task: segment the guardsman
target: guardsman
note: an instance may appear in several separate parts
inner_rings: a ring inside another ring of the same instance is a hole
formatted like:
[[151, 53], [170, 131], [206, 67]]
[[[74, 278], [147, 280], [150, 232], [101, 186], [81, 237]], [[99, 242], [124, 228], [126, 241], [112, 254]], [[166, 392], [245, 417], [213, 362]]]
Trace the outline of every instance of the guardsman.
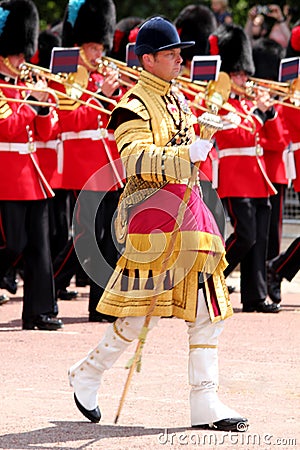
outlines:
[[[289, 145], [285, 153], [285, 158], [288, 178], [292, 182], [293, 188], [298, 196], [298, 203], [300, 200], [300, 131], [299, 127], [300, 113], [300, 76], [291, 82], [290, 91], [290, 97], [286, 101], [287, 105], [279, 105], [279, 111], [283, 119], [286, 139]], [[299, 263], [299, 237], [294, 240], [286, 251], [269, 261], [267, 265], [268, 294], [273, 301], [277, 303], [281, 302], [281, 282], [284, 277], [290, 282], [298, 271]], [[300, 57], [300, 21], [298, 21], [293, 28], [285, 57]], [[288, 107], [288, 103], [299, 107], [295, 108]]]
[[[276, 116], [273, 121], [267, 121], [260, 131], [260, 143], [263, 148], [267, 174], [278, 193], [270, 196], [271, 211], [268, 243], [267, 260], [271, 259], [279, 255], [282, 235], [283, 207], [286, 187], [288, 183], [284, 164], [283, 153], [286, 148], [288, 143], [285, 134], [282, 120], [278, 112], [278, 104], [276, 104], [276, 97], [274, 107], [276, 111]], [[276, 82], [278, 78], [280, 62], [284, 55], [284, 49], [280, 44], [271, 39], [265, 37], [257, 40], [253, 45], [252, 52], [255, 68], [254, 77], [261, 79], [261, 85], [265, 84], [266, 89], [272, 86], [272, 81]], [[274, 130], [274, 121], [278, 121], [278, 125]], [[276, 89], [275, 83], [273, 83], [273, 90]]]
[[[21, 64], [34, 53], [37, 40], [39, 21], [37, 8], [31, 0], [10, 0], [0, 4], [0, 68], [1, 90], [0, 117], [0, 204], [1, 224], [0, 279], [4, 276], [7, 270], [22, 258], [24, 273], [24, 290], [22, 320], [24, 329], [56, 330], [63, 327], [62, 321], [56, 317], [58, 311], [54, 293], [53, 273], [49, 239], [48, 199], [53, 196], [53, 192], [39, 166], [36, 154], [36, 140], [48, 140], [52, 129], [51, 116], [47, 102], [49, 93], [36, 90], [45, 88], [44, 82], [40, 87], [34, 84], [32, 92], [19, 78]], [[25, 88], [21, 90], [16, 87]]]
[[[73, 83], [74, 89], [70, 92], [67, 84], [53, 82], [51, 86], [64, 93], [71, 94], [69, 98], [61, 98], [58, 113], [63, 147], [62, 162], [62, 188], [73, 191], [77, 201], [74, 216], [74, 236], [56, 258], [54, 265], [55, 282], [57, 290], [65, 287], [77, 270], [78, 265], [86, 263], [85, 268], [90, 278], [89, 321], [114, 320], [110, 318], [104, 318], [95, 310], [108, 278], [115, 265], [118, 255], [118, 250], [114, 242], [111, 227], [112, 220], [123, 184], [123, 168], [119, 158], [113, 133], [105, 128], [110, 116], [110, 111], [123, 94], [120, 84], [118, 71], [105, 68], [102, 58], [105, 52], [112, 47], [115, 24], [115, 6], [112, 0], [94, 0], [78, 1], [70, 0], [66, 9], [63, 26], [62, 47], [79, 47], [79, 60], [78, 69]], [[71, 95], [76, 90], [77, 96]]]
[[[70, 191], [61, 188], [62, 182], [62, 143], [60, 137], [61, 130], [57, 112], [54, 109], [52, 120], [52, 132], [50, 138], [47, 142], [39, 141], [36, 143], [37, 149], [37, 155], [39, 160], [40, 166], [55, 194], [55, 195], [49, 202], [50, 236], [51, 253], [53, 262], [59, 253], [69, 241], [71, 226], [71, 210]], [[30, 62], [36, 66], [35, 71], [44, 73], [47, 78], [47, 71], [50, 67], [52, 48], [61, 46], [61, 41], [59, 37], [50, 30], [44, 30], [39, 33], [38, 42], [38, 48]], [[64, 288], [61, 287], [57, 293], [58, 298], [65, 300], [69, 300], [77, 296], [77, 291], [73, 291], [67, 290], [68, 283]]]
[[[222, 130], [216, 132], [215, 139], [219, 153], [219, 174], [218, 193], [225, 205], [234, 230], [226, 240], [226, 258], [229, 264], [224, 271], [226, 278], [240, 263], [241, 300], [243, 307], [243, 312], [256, 312], [273, 313], [279, 311], [279, 305], [266, 302], [267, 293], [266, 272], [266, 253], [267, 249], [270, 211], [270, 203], [269, 196], [276, 192], [266, 173], [266, 169], [258, 133], [267, 121], [273, 122], [274, 130], [276, 126], [275, 113], [270, 96], [266, 90], [257, 93], [254, 104], [253, 99], [247, 99], [245, 89], [248, 76], [254, 74], [254, 67], [250, 42], [243, 29], [237, 25], [224, 25], [219, 26], [209, 39], [211, 54], [221, 54], [221, 70], [229, 74], [232, 84], [232, 92], [228, 102], [232, 105], [233, 113], [224, 109], [220, 111], [224, 126]], [[230, 115], [230, 120], [226, 121], [226, 115]], [[252, 127], [256, 132], [251, 132]]]

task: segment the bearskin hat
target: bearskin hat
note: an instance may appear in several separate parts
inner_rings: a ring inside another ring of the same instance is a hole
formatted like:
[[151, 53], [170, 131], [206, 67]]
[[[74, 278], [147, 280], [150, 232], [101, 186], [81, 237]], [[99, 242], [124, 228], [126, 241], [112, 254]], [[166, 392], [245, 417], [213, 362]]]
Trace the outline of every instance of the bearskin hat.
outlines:
[[34, 3], [30, 0], [6, 0], [0, 2], [0, 54], [5, 57], [22, 53], [24, 54], [26, 59], [30, 59], [35, 52], [37, 47], [39, 24], [39, 16], [38, 11]]
[[264, 37], [257, 40], [253, 45], [252, 52], [255, 69], [254, 77], [267, 79], [276, 81], [278, 79], [280, 62], [284, 55], [284, 48], [280, 44], [273, 40], [269, 38]]
[[50, 65], [52, 49], [61, 45], [61, 41], [59, 37], [50, 30], [41, 31], [38, 37], [38, 48], [35, 54], [31, 59], [32, 63], [48, 69]]
[[114, 32], [116, 24], [116, 9], [113, 0], [69, 0], [64, 16], [62, 38], [62, 46], [71, 47], [75, 45], [81, 46], [82, 44], [92, 42], [103, 44], [106, 50], [112, 49]]
[[208, 55], [208, 38], [217, 28], [217, 24], [216, 19], [211, 9], [204, 5], [192, 4], [183, 8], [174, 22], [181, 40], [186, 41], [191, 40], [195, 40], [195, 45], [191, 47], [182, 50], [181, 55], [184, 60], [192, 60], [193, 56], [198, 55]]
[[299, 19], [294, 26], [291, 31], [291, 35], [289, 41], [286, 51], [286, 57], [299, 57], [300, 55], [300, 21]]
[[223, 24], [218, 27], [214, 33], [209, 36], [209, 54], [214, 55], [220, 54], [221, 58], [221, 70], [227, 73], [243, 71], [250, 75], [253, 75], [255, 70], [252, 55], [251, 42], [241, 26], [234, 24]]
[[126, 58], [126, 45], [131, 42], [134, 43], [136, 39], [136, 35], [138, 31], [138, 27], [144, 22], [144, 19], [134, 16], [130, 16], [120, 20], [116, 25], [113, 41], [113, 46], [112, 50], [110, 54], [111, 57], [121, 61], [125, 62]]

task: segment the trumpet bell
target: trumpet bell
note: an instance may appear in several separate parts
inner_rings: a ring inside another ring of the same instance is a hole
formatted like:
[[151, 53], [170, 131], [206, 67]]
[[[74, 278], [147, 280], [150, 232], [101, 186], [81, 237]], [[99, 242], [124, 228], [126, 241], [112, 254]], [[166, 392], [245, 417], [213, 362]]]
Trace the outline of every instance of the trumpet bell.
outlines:
[[209, 82], [207, 86], [206, 93], [206, 100], [210, 107], [212, 111], [220, 109], [224, 103], [228, 100], [231, 90], [231, 82], [230, 78], [228, 74], [224, 72], [220, 72], [217, 80]]
[[78, 65], [77, 72], [75, 72], [69, 73], [66, 79], [66, 92], [69, 97], [75, 100], [76, 100], [80, 98], [83, 92], [83, 89], [87, 89], [86, 88], [88, 84], [89, 75], [88, 71], [84, 66], [80, 65]]

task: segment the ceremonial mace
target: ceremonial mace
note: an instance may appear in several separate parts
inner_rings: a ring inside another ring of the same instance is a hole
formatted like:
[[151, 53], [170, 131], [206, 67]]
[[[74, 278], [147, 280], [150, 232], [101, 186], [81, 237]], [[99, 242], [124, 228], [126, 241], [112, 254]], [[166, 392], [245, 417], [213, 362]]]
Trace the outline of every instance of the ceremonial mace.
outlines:
[[[222, 119], [217, 115], [220, 108], [228, 100], [231, 88], [231, 84], [229, 76], [225, 72], [220, 72], [217, 80], [208, 82], [205, 100], [210, 112], [206, 112], [197, 119], [200, 126], [200, 138], [210, 140], [215, 132], [222, 129]], [[162, 285], [169, 258], [170, 258], [173, 252], [176, 239], [184, 218], [185, 213], [193, 187], [197, 179], [200, 163], [200, 161], [194, 164], [184, 195], [178, 210], [178, 214], [176, 219], [174, 228], [171, 233], [171, 237], [165, 253], [165, 257], [162, 263], [158, 276], [155, 290], [158, 291], [158, 287]], [[141, 356], [143, 347], [145, 343], [149, 325], [152, 315], [156, 305], [157, 298], [159, 294], [154, 294], [151, 299], [139, 337], [135, 352], [133, 356], [126, 366], [129, 370], [126, 382], [124, 386], [117, 413], [114, 422], [116, 424], [119, 418], [125, 399], [135, 368], [140, 372]]]

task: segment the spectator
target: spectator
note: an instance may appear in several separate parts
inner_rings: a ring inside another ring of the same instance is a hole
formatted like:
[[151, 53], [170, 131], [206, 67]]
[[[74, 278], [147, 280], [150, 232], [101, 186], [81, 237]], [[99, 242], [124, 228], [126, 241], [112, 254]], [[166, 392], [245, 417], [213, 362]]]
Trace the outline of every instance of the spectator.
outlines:
[[257, 5], [252, 7], [249, 11], [247, 21], [244, 28], [246, 33], [252, 41], [261, 37], [268, 37], [279, 43], [283, 48], [287, 47], [290, 35], [290, 29], [281, 9], [279, 5], [275, 4], [272, 4], [267, 6], [261, 6]]
[[229, 24], [233, 22], [232, 14], [228, 7], [228, 0], [211, 0], [211, 8], [216, 18], [218, 26], [219, 25], [224, 23]]

